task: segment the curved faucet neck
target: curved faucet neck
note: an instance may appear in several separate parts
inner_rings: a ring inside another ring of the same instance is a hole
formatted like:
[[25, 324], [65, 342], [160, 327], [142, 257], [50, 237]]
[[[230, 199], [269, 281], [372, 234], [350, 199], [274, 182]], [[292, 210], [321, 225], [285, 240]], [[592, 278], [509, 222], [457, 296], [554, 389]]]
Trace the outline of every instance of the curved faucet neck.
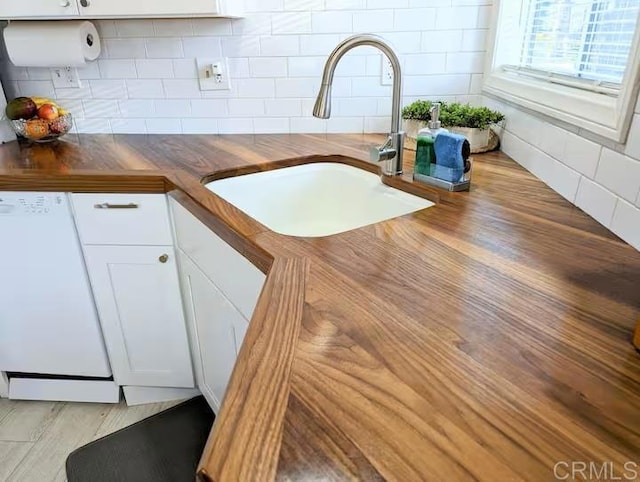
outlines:
[[401, 119], [400, 115], [402, 95], [402, 78], [400, 61], [391, 47], [381, 38], [375, 35], [365, 34], [352, 36], [346, 39], [338, 45], [330, 55], [325, 65], [321, 87], [314, 110], [314, 116], [322, 118], [326, 118], [330, 117], [331, 93], [331, 87], [333, 80], [336, 67], [343, 56], [352, 49], [359, 46], [372, 46], [377, 48], [385, 54], [391, 63], [394, 75], [393, 84], [391, 135], [401, 132]]

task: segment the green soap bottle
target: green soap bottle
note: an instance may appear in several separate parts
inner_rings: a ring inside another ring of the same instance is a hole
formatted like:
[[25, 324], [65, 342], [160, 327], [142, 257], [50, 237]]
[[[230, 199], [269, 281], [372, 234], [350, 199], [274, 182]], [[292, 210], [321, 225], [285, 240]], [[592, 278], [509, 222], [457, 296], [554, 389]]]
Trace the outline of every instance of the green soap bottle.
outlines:
[[427, 128], [420, 130], [417, 138], [416, 159], [414, 171], [415, 173], [428, 176], [431, 175], [431, 165], [437, 163], [435, 152], [435, 137], [442, 132], [447, 132], [447, 130], [441, 127], [441, 123], [439, 119], [441, 107], [441, 103], [434, 103], [430, 110], [430, 120]]
[[416, 158], [414, 171], [418, 174], [426, 175], [430, 175], [431, 164], [435, 162], [435, 151], [434, 147], [435, 141], [434, 137], [430, 136], [418, 136], [417, 141]]

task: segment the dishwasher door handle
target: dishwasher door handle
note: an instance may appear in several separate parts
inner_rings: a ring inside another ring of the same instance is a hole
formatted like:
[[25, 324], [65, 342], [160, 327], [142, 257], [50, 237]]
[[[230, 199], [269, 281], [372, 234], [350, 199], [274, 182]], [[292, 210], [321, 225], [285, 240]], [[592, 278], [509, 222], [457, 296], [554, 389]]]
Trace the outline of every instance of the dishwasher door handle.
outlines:
[[121, 204], [112, 204], [108, 203], [104, 202], [106, 203], [95, 204], [93, 208], [100, 209], [135, 209], [139, 208], [139, 205], [135, 203]]

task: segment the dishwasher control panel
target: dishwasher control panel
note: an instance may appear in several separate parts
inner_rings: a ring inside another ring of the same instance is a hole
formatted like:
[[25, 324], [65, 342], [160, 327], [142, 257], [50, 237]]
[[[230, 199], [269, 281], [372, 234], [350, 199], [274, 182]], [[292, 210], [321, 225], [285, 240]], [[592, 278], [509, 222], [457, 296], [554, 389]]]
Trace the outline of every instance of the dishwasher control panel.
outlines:
[[61, 193], [31, 193], [27, 192], [15, 193], [4, 193], [0, 192], [0, 215], [47, 215], [51, 213], [59, 212], [61, 207], [65, 207], [65, 195]]

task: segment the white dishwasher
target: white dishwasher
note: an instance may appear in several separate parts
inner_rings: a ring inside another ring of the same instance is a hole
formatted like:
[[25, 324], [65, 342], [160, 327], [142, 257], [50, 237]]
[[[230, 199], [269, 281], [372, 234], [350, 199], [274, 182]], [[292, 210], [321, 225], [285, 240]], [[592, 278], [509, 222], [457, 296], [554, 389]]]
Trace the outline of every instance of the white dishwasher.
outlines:
[[102, 401], [113, 397], [114, 382], [105, 380], [107, 387], [95, 378], [110, 378], [111, 371], [68, 198], [65, 193], [0, 192], [0, 371], [10, 373], [9, 393], [11, 398], [21, 398]]

